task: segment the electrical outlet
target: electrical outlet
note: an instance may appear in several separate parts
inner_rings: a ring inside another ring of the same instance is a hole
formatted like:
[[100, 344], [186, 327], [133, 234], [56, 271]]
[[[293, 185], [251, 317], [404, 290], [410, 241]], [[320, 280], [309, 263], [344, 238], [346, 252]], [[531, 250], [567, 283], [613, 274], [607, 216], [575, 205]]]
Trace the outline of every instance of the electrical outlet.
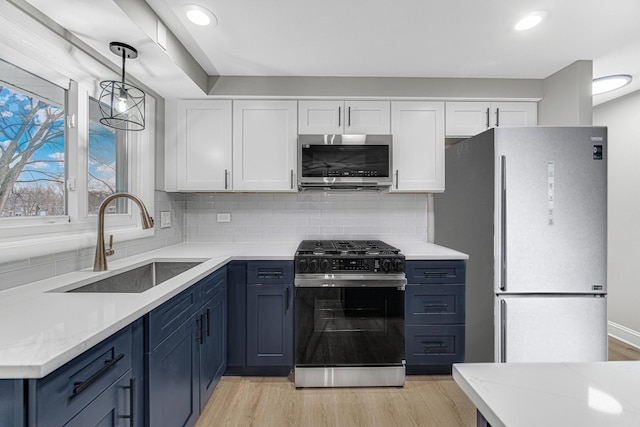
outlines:
[[217, 222], [231, 222], [231, 214], [229, 213], [218, 213], [217, 216]]
[[164, 211], [166, 212], [161, 212], [161, 215], [160, 228], [167, 228], [171, 227], [171, 212], [169, 211]]

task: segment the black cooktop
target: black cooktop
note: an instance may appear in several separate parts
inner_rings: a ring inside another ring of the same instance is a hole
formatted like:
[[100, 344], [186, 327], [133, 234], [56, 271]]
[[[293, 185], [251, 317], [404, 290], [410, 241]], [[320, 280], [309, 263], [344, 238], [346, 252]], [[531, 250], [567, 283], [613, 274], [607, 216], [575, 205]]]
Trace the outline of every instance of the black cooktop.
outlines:
[[384, 242], [379, 240], [303, 240], [300, 244], [295, 255], [339, 256], [351, 256], [362, 255], [366, 256], [389, 255], [396, 255], [400, 253], [399, 249]]
[[295, 274], [336, 273], [359, 274], [368, 273], [376, 274], [405, 273], [404, 257], [397, 248], [379, 240], [305, 240], [300, 243], [295, 255]]

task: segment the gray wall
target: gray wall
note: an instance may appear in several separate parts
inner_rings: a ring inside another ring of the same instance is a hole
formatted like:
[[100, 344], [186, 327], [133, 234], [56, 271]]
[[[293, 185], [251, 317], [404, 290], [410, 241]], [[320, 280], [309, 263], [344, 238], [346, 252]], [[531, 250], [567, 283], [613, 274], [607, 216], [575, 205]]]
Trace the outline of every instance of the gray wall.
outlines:
[[550, 76], [544, 80], [543, 98], [538, 105], [538, 125], [564, 125], [571, 126], [592, 124], [592, 61], [583, 61], [575, 62]]
[[636, 92], [613, 101], [594, 107], [594, 124], [608, 127], [609, 174], [608, 179], [608, 277], [610, 333], [640, 346], [640, 317], [637, 312], [640, 302], [640, 276], [638, 272], [638, 262], [640, 258], [640, 92]]

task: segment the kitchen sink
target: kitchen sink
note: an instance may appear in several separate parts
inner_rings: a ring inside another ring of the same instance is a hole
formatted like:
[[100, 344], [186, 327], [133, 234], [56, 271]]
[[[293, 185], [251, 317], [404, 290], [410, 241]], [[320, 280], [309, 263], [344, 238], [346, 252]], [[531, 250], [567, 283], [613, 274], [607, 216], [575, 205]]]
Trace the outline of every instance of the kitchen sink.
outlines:
[[202, 263], [202, 261], [155, 261], [149, 263], [82, 286], [64, 291], [65, 292], [104, 293], [141, 293], [186, 271]]

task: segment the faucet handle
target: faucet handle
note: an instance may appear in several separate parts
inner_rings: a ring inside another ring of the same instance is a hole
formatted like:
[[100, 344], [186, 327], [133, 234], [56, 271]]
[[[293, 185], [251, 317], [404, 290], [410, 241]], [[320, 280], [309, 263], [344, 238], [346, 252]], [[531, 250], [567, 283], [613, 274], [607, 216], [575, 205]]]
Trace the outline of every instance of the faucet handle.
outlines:
[[113, 247], [113, 235], [110, 235], [109, 238], [109, 248], [105, 250], [105, 254], [106, 256], [110, 256], [114, 254], [115, 252], [116, 251], [112, 249]]

